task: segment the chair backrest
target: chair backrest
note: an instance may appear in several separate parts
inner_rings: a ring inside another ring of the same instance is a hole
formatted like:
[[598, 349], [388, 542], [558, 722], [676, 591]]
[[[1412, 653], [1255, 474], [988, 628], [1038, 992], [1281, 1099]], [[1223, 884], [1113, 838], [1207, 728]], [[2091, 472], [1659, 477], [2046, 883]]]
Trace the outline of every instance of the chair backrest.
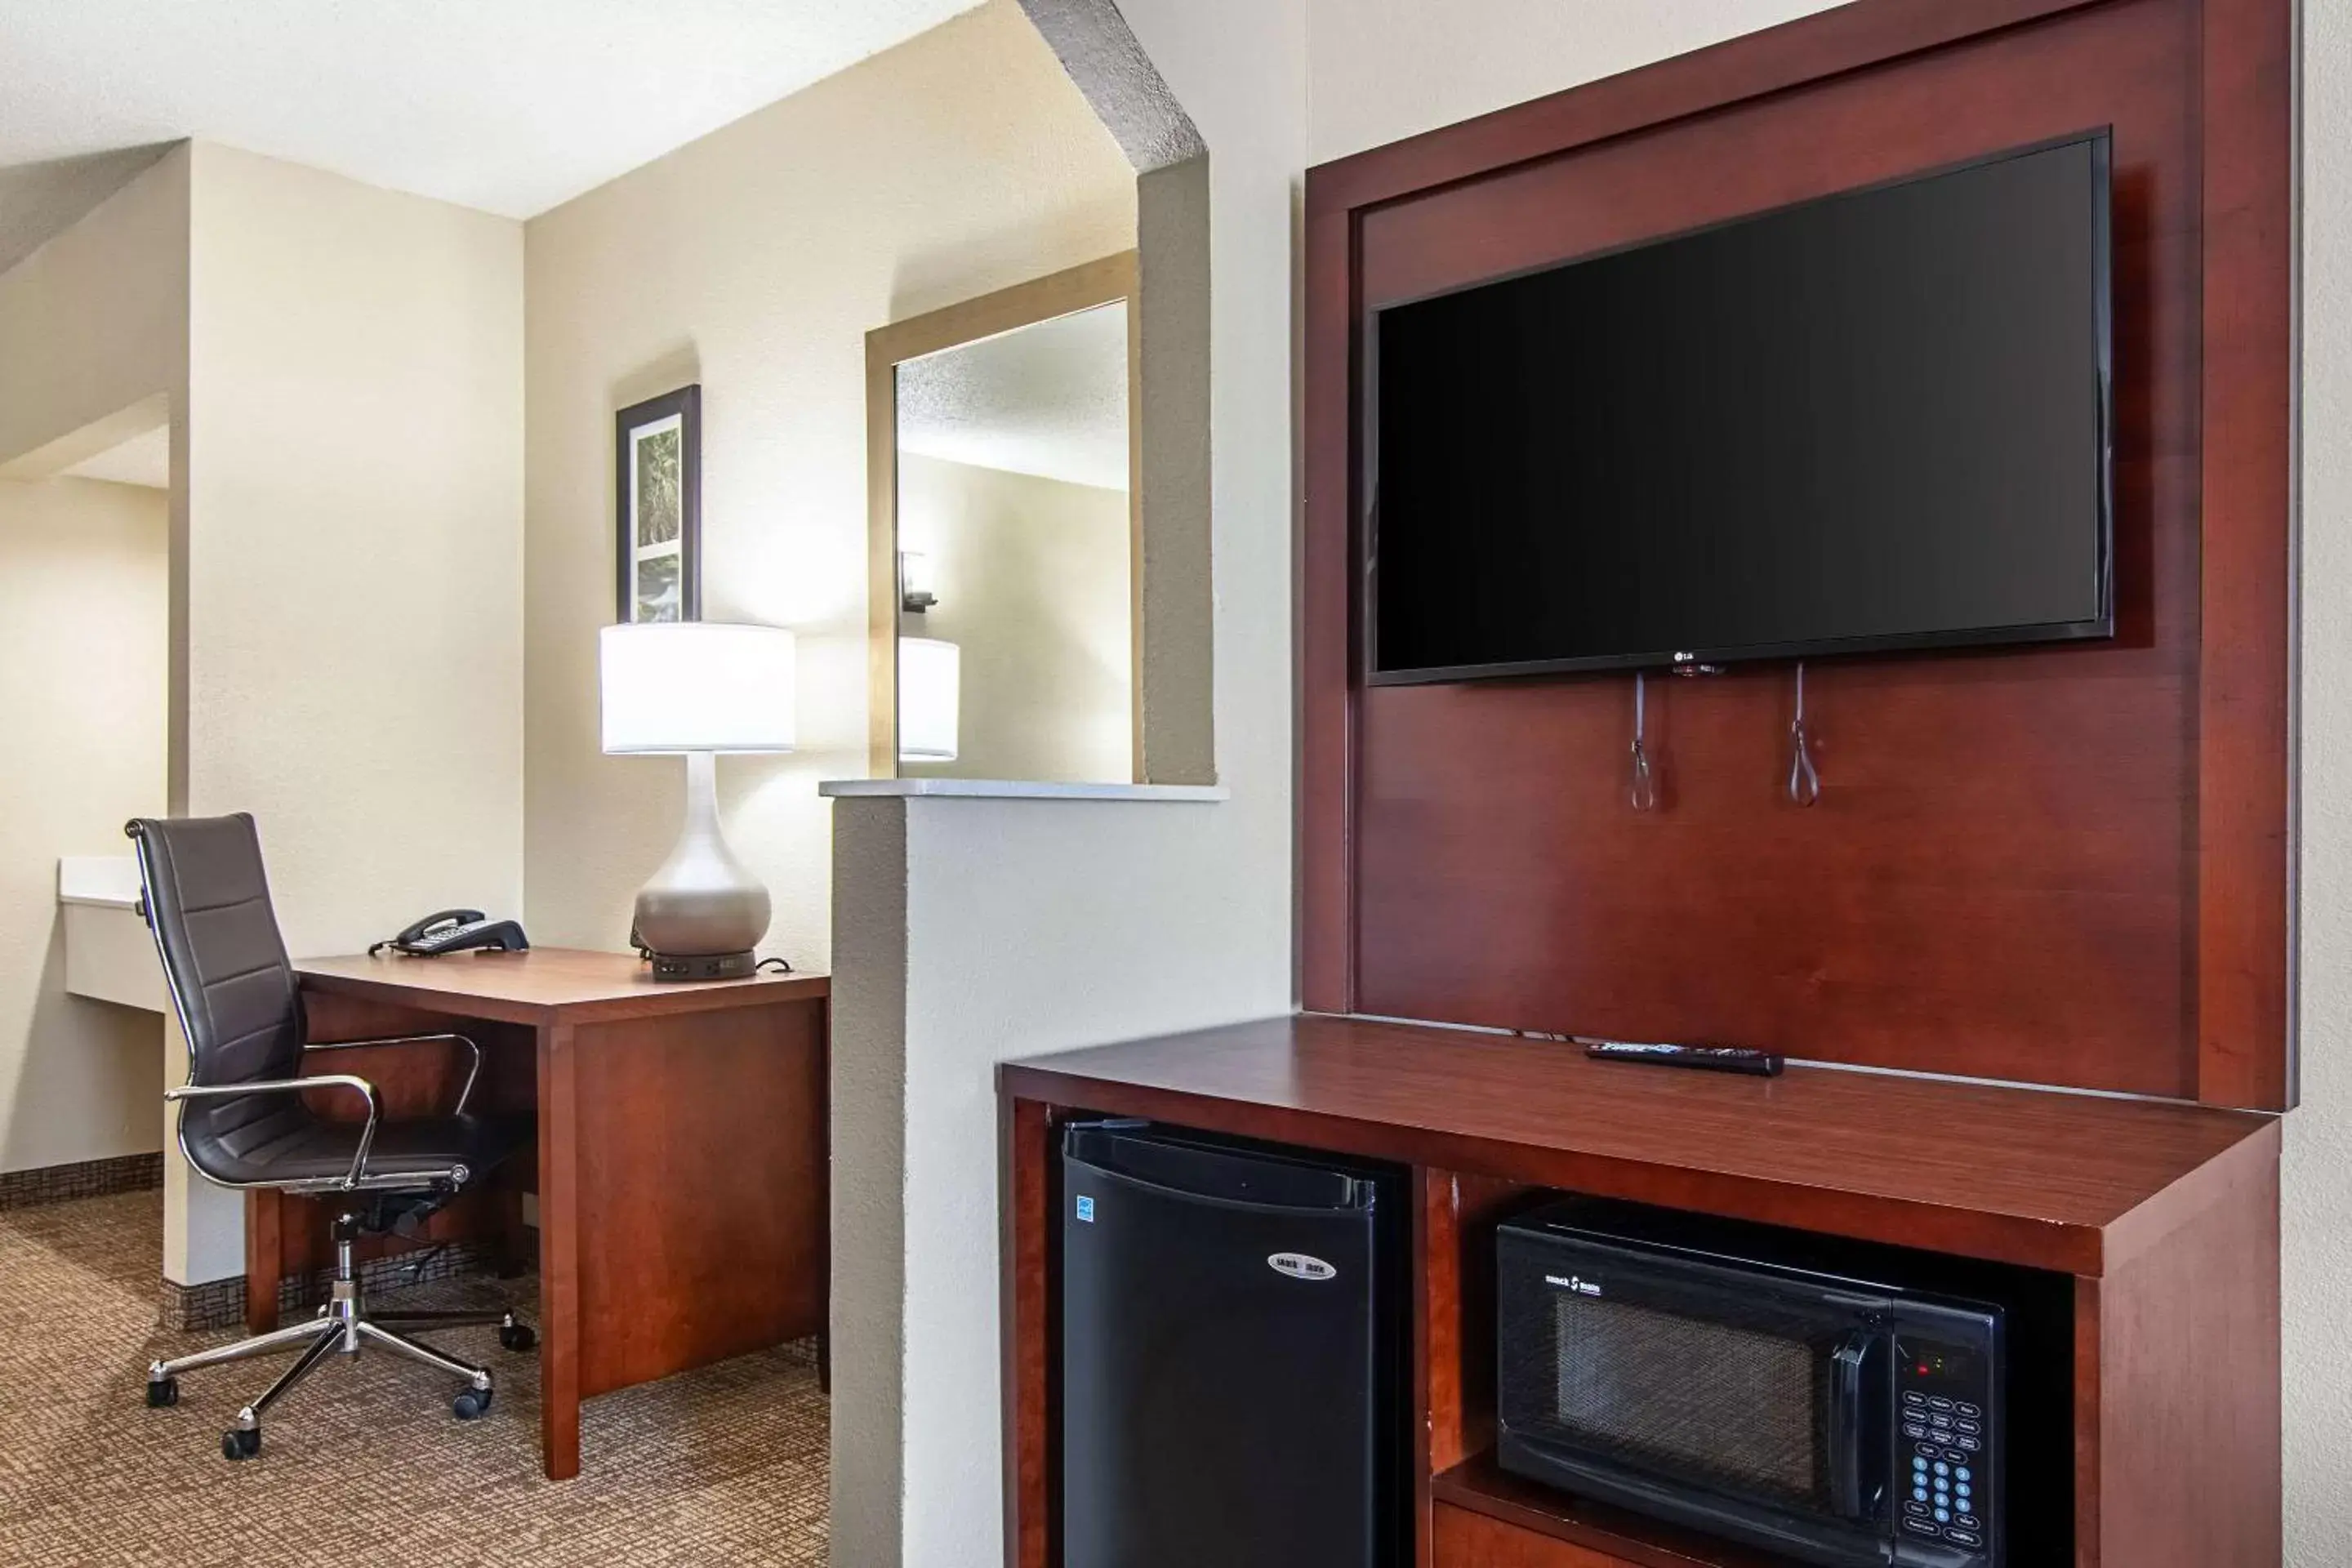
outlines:
[[[125, 828], [137, 848], [148, 921], [154, 933], [173, 1004], [188, 1042], [192, 1084], [220, 1085], [290, 1078], [298, 1072], [305, 1030], [298, 982], [272, 910], [255, 821], [247, 813], [218, 817], [133, 820]], [[211, 1157], [265, 1140], [301, 1105], [294, 1095], [225, 1097], [183, 1102], [180, 1142], [192, 1163], [209, 1175], [226, 1163]]]

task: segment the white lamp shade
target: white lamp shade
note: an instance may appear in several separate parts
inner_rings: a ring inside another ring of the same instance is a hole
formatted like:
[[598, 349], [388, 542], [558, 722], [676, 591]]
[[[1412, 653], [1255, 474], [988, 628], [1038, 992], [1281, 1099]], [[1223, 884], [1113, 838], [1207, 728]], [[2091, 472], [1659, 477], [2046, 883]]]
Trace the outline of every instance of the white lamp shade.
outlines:
[[793, 633], [779, 627], [721, 623], [686, 622], [619, 625], [604, 627], [600, 638], [603, 751], [609, 753], [791, 751], [795, 744], [796, 657]]
[[958, 752], [960, 695], [960, 649], [955, 643], [936, 639], [902, 637], [898, 644], [898, 755], [903, 762], [944, 762], [956, 760]]

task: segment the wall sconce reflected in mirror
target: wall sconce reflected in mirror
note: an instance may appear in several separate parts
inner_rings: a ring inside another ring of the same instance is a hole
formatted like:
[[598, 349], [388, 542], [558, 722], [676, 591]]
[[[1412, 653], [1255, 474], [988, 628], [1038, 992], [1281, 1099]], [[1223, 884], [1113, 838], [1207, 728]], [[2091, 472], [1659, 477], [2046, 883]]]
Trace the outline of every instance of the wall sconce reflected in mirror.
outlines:
[[960, 694], [960, 647], [954, 643], [934, 638], [900, 638], [898, 649], [898, 757], [904, 762], [952, 762], [958, 755]]
[[905, 550], [898, 554], [902, 609], [908, 613], [922, 614], [938, 603], [927, 553]]

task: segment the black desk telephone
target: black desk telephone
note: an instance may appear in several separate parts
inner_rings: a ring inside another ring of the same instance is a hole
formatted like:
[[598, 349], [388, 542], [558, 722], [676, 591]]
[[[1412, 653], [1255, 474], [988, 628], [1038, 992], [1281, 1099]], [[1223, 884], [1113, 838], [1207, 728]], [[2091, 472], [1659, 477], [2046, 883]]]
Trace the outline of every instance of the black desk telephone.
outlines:
[[520, 923], [511, 920], [491, 921], [478, 910], [453, 909], [436, 912], [402, 930], [395, 937], [370, 945], [370, 957], [386, 949], [411, 956], [432, 957], [467, 950], [526, 951], [530, 945]]

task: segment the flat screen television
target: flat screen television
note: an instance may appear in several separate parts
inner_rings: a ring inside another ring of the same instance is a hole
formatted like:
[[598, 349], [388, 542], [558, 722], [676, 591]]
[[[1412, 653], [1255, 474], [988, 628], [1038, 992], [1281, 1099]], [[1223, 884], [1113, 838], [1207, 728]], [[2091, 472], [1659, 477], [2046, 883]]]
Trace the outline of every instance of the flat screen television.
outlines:
[[2108, 135], [2098, 132], [1379, 310], [1367, 337], [1364, 574], [1367, 678], [1377, 684], [2112, 636]]

